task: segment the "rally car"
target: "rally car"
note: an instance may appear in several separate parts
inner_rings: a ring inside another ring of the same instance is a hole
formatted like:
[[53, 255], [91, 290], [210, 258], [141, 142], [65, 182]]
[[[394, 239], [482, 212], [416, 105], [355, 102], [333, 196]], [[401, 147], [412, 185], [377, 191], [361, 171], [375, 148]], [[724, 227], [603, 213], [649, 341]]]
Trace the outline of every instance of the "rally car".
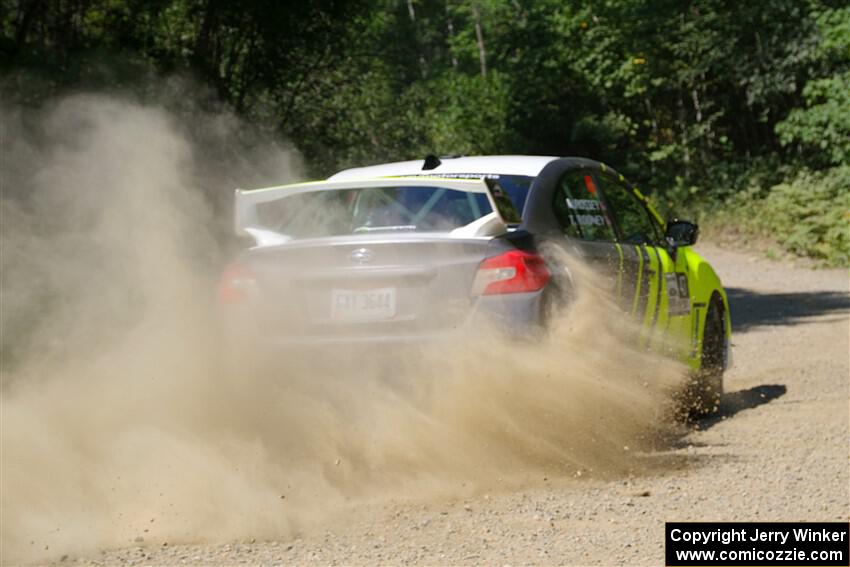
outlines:
[[408, 343], [457, 338], [483, 321], [502, 321], [511, 332], [527, 336], [544, 325], [553, 303], [564, 296], [564, 270], [539, 254], [542, 242], [558, 244], [613, 277], [613, 292], [650, 337], [661, 335], [678, 339], [679, 357], [693, 368], [696, 407], [707, 412], [717, 407], [722, 390], [722, 375], [729, 362], [730, 317], [726, 294], [712, 267], [691, 248], [698, 236], [697, 225], [678, 219], [665, 224], [640, 191], [606, 165], [589, 159], [534, 156], [490, 156], [447, 158], [430, 156], [425, 159], [344, 170], [323, 181], [235, 192], [236, 231], [252, 243], [224, 273], [218, 293], [222, 304], [239, 318], [238, 331], [273, 349], [301, 344]]

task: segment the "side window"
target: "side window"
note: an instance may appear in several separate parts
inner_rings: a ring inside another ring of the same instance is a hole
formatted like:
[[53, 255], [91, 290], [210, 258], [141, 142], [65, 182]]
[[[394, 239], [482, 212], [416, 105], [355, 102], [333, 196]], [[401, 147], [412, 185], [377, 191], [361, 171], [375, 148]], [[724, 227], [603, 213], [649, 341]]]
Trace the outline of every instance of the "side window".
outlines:
[[500, 216], [508, 224], [518, 224], [522, 221], [520, 213], [517, 209], [508, 192], [504, 189], [499, 181], [495, 179], [485, 178], [485, 182], [489, 189], [496, 205]]
[[614, 241], [615, 237], [610, 216], [599, 196], [595, 181], [589, 172], [575, 171], [570, 171], [563, 176], [555, 193], [555, 200], [553, 204], [554, 213], [564, 233], [569, 236], [594, 241]]
[[660, 235], [657, 227], [643, 203], [632, 191], [628, 186], [609, 175], [602, 174], [597, 176], [604, 192], [605, 199], [609, 205], [617, 222], [622, 242], [633, 244], [650, 244], [660, 242]]

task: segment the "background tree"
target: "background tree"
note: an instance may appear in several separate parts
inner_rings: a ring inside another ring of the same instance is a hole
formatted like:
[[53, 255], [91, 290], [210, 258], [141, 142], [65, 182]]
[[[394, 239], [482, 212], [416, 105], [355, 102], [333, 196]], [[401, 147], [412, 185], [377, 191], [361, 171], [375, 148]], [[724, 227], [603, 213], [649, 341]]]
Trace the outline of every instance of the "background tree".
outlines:
[[[194, 107], [227, 107], [258, 132], [291, 140], [304, 156], [311, 176], [324, 176], [344, 167], [437, 154], [518, 153], [589, 156], [613, 165], [650, 193], [663, 208], [676, 202], [697, 211], [719, 206], [751, 187], [753, 198], [764, 199], [773, 188], [812, 173], [843, 196], [849, 190], [840, 172], [850, 158], [850, 10], [838, 0], [765, 0], [750, 4], [731, 0], [571, 0], [308, 0], [292, 3], [255, 0], [0, 0], [0, 94], [6, 103], [36, 106], [66, 90], [117, 89], [143, 99], [164, 100], [177, 112], [190, 113]], [[183, 97], [167, 79], [172, 76], [190, 77], [203, 88]]]

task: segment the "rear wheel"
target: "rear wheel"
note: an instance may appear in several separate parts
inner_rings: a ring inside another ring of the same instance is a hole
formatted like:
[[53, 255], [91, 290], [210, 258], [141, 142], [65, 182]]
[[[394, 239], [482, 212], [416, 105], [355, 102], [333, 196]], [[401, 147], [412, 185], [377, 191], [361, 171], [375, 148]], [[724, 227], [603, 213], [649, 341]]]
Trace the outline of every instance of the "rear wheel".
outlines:
[[723, 304], [719, 296], [714, 295], [710, 301], [706, 317], [702, 347], [702, 352], [700, 369], [693, 374], [686, 389], [685, 401], [686, 409], [691, 416], [698, 417], [707, 416], [715, 413], [719, 410], [723, 389], [724, 356], [725, 340], [725, 326]]
[[561, 268], [554, 270], [551, 278], [544, 289], [541, 298], [538, 317], [539, 325], [542, 331], [550, 332], [565, 310], [575, 298], [575, 287], [570, 270]]

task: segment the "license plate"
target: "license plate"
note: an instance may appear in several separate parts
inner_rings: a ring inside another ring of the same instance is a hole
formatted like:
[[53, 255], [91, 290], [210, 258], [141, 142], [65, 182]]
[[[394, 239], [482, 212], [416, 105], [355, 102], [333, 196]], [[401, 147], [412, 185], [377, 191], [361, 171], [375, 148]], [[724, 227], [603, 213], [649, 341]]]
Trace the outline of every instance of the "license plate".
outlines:
[[390, 319], [396, 315], [396, 288], [391, 287], [371, 290], [346, 290], [336, 289], [332, 290], [332, 319], [339, 321], [357, 321]]

